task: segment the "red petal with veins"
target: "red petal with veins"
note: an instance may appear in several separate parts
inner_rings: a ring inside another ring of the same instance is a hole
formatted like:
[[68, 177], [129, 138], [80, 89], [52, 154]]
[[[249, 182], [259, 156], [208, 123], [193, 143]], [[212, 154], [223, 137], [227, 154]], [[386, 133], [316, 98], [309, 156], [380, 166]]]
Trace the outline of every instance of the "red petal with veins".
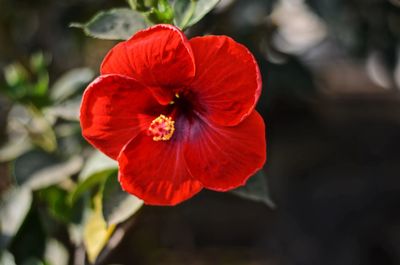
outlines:
[[258, 66], [253, 56], [246, 47], [225, 36], [207, 36], [203, 37], [197, 37], [190, 40], [196, 64], [196, 78], [190, 86], [191, 91], [196, 94], [197, 100], [201, 106], [200, 110], [205, 118], [210, 120], [215, 123], [226, 126], [230, 126], [238, 124], [252, 112], [261, 92], [262, 81]]
[[221, 191], [226, 191], [245, 184], [248, 178], [261, 168], [264, 164], [266, 159], [266, 151], [265, 128], [262, 117], [254, 110], [245, 120], [236, 126], [224, 127], [218, 125], [214, 125], [201, 121], [192, 124], [189, 134], [189, 138], [184, 150], [186, 162], [193, 177], [197, 179], [203, 184], [205, 188]]
[[[172, 99], [173, 93], [172, 89], [184, 87], [188, 85], [192, 80], [195, 74], [195, 67], [193, 55], [190, 45], [184, 34], [176, 27], [169, 25], [160, 24], [138, 32], [132, 38], [117, 45], [108, 53], [101, 66], [101, 74], [117, 73], [129, 76], [150, 87], [163, 87], [170, 88], [171, 92], [167, 96]], [[168, 99], [163, 100], [168, 102]]]
[[83, 136], [94, 146], [107, 155], [114, 159], [116, 159], [124, 145], [141, 131], [148, 128], [148, 126], [156, 114], [157, 117], [162, 110], [161, 107], [149, 91], [133, 79], [125, 76], [117, 75], [104, 75], [99, 77], [89, 85], [84, 94], [81, 105], [80, 116], [81, 127]]
[[153, 141], [152, 137], [145, 134], [141, 134], [128, 143], [118, 158], [119, 166], [119, 180], [124, 190], [142, 199], [146, 204], [159, 205], [175, 205], [190, 198], [202, 189], [201, 183], [193, 178], [188, 171], [182, 152], [182, 143], [174, 138], [168, 141]]

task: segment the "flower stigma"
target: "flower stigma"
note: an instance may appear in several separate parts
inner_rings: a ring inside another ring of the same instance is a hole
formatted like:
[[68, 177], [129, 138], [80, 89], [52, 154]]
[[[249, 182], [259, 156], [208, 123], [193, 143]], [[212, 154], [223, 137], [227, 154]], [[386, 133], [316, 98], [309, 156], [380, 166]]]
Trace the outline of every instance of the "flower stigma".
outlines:
[[171, 117], [166, 117], [166, 116], [162, 114], [152, 121], [148, 129], [148, 134], [153, 137], [153, 141], [165, 141], [170, 140], [175, 130], [175, 121], [173, 121]]

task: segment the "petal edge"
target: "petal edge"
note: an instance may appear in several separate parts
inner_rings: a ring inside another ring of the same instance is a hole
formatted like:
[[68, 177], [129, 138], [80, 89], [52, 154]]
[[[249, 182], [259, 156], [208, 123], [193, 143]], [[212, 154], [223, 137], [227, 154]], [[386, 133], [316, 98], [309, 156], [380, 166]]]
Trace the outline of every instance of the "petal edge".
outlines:
[[199, 180], [206, 188], [218, 191], [227, 191], [238, 187], [244, 185], [249, 178], [262, 168], [266, 160], [266, 149], [265, 126], [262, 118], [255, 110], [244, 121], [236, 126], [226, 127], [199, 122], [190, 129], [188, 144], [185, 149], [185, 156], [188, 167], [193, 177]]
[[232, 126], [238, 124], [251, 114], [260, 96], [262, 87], [262, 80], [260, 71], [257, 63], [251, 52], [243, 45], [226, 36], [214, 36], [197, 37], [193, 38], [189, 41], [192, 47], [196, 65], [196, 76], [190, 87], [191, 91], [196, 95], [198, 101], [202, 103], [202, 115], [213, 122], [225, 126]]

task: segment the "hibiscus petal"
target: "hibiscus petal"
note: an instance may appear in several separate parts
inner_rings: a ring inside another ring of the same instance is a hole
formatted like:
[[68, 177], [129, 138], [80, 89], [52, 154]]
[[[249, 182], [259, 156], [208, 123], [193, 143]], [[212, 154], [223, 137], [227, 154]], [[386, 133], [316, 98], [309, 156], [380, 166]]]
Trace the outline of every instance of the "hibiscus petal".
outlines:
[[195, 122], [190, 129], [188, 142], [184, 152], [187, 165], [191, 174], [203, 184], [205, 188], [221, 191], [229, 190], [245, 184], [248, 178], [261, 168], [264, 164], [266, 159], [266, 151], [265, 128], [262, 117], [254, 110], [246, 119], [236, 126], [224, 127], [216, 125], [208, 124], [202, 121]]
[[201, 113], [208, 119], [215, 123], [227, 126], [236, 125], [252, 112], [261, 92], [262, 81], [258, 66], [253, 56], [246, 47], [225, 36], [206, 36], [204, 37], [197, 37], [190, 40], [196, 64], [196, 76], [190, 88], [201, 105]]
[[128, 143], [118, 158], [120, 174], [119, 180], [123, 189], [128, 192], [142, 199], [146, 204], [159, 205], [175, 205], [191, 197], [197, 193], [202, 189], [201, 183], [193, 178], [188, 171], [185, 161], [182, 155], [182, 148], [181, 143], [174, 138], [168, 141], [153, 141], [152, 137], [145, 134], [141, 134]]
[[101, 66], [101, 73], [104, 74], [114, 73], [126, 75], [134, 78], [147, 86], [154, 86], [156, 87], [165, 86], [174, 88], [189, 85], [195, 74], [195, 68], [193, 56], [191, 48], [184, 34], [177, 28], [171, 25], [160, 24], [138, 32], [130, 39], [115, 46], [108, 54], [105, 58]]
[[117, 75], [105, 75], [99, 77], [89, 85], [84, 94], [81, 105], [80, 116], [81, 127], [83, 136], [95, 147], [112, 158], [116, 159], [122, 148], [126, 143], [137, 135], [142, 130], [147, 129], [154, 115], [158, 115], [161, 111], [161, 107], [149, 91], [133, 79], [125, 76]]

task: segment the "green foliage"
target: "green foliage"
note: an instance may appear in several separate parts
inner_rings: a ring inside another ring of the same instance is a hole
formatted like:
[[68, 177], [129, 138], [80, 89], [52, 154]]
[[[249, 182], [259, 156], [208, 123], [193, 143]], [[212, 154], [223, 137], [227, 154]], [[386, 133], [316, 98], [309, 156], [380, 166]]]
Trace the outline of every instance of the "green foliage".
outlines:
[[10, 242], [14, 237], [18, 231], [26, 217], [30, 209], [32, 202], [32, 194], [28, 189], [22, 188], [20, 189], [14, 189], [10, 190], [2, 196], [2, 200], [0, 206], [0, 226], [1, 230], [0, 237], [0, 250], [8, 246]]
[[94, 208], [90, 213], [84, 228], [84, 233], [83, 240], [88, 257], [89, 261], [93, 264], [101, 251], [107, 243], [108, 240], [111, 236], [116, 226], [114, 225], [107, 226], [102, 214], [101, 196], [100, 192], [93, 198]]
[[[70, 70], [55, 81], [53, 86], [49, 86], [47, 70], [48, 61], [43, 54], [38, 53], [30, 57], [28, 68], [18, 63], [11, 64], [4, 70], [6, 85], [1, 90], [12, 102], [7, 123], [7, 140], [0, 148], [0, 161], [9, 163], [14, 180], [9, 190], [0, 196], [0, 250], [2, 254], [1, 261], [5, 264], [68, 264], [68, 250], [53, 238], [58, 235], [60, 229], [67, 233], [77, 248], [82, 240], [82, 231], [86, 231], [86, 240], [89, 236], [93, 245], [96, 241], [96, 232], [92, 237], [89, 223], [104, 224], [105, 230], [110, 231], [101, 211], [103, 190], [108, 196], [113, 196], [113, 206], [107, 205], [107, 211], [104, 215], [116, 224], [125, 220], [140, 207], [136, 199], [126, 199], [110, 186], [105, 188], [104, 183], [111, 174], [115, 177], [117, 166], [116, 162], [98, 152], [94, 152], [82, 139], [77, 115], [83, 90], [94, 77], [93, 70], [82, 68]], [[100, 213], [91, 218], [91, 202], [96, 194], [100, 194]], [[54, 263], [56, 258], [50, 254], [57, 251], [63, 258]], [[100, 251], [108, 242], [106, 237], [96, 251]], [[134, 204], [127, 206], [125, 204], [134, 200]], [[37, 243], [34, 238], [40, 238]]]
[[128, 2], [130, 6], [133, 10], [136, 10], [140, 12], [146, 12], [150, 10], [151, 8], [157, 4], [157, 0], [128, 0]]
[[84, 167], [79, 175], [79, 183], [71, 193], [69, 199], [70, 203], [75, 203], [80, 196], [92, 188], [101, 184], [109, 177], [107, 176], [113, 175], [117, 170], [117, 163], [103, 154], [98, 151], [94, 151], [91, 155], [86, 162]]
[[246, 185], [238, 188], [232, 191], [232, 193], [241, 197], [247, 199], [263, 203], [272, 208], [276, 207], [274, 202], [271, 200], [267, 184], [267, 179], [266, 175], [262, 169], [253, 176], [247, 181]]
[[53, 265], [67, 265], [69, 260], [69, 255], [68, 251], [62, 243], [54, 239], [48, 239], [46, 243], [46, 247], [44, 257], [46, 264]]
[[0, 253], [0, 264], [5, 265], [16, 265], [15, 260], [12, 254], [7, 251], [2, 251], [4, 252]]
[[190, 27], [198, 22], [218, 4], [220, 0], [175, 0], [173, 8], [174, 8], [174, 12], [175, 16], [174, 20], [174, 24], [182, 29]]
[[15, 236], [10, 246], [11, 253], [13, 253], [15, 259], [17, 264], [23, 264], [33, 259], [38, 260], [42, 258], [45, 250], [46, 240], [46, 235], [44, 227], [39, 215], [37, 207], [32, 207], [18, 232]]
[[103, 216], [106, 221], [108, 225], [121, 223], [126, 220], [139, 210], [143, 204], [143, 201], [123, 191], [118, 181], [117, 174], [115, 173], [110, 175], [104, 183], [103, 187], [102, 200], [102, 210]]
[[154, 3], [152, 7], [151, 7], [149, 11], [144, 13], [149, 21], [155, 24], [163, 23], [170, 24], [172, 23], [174, 17], [173, 10], [170, 4], [169, 4], [168, 0], [156, 0], [158, 1], [154, 1]]
[[115, 40], [124, 40], [129, 39], [136, 32], [154, 24], [173, 24], [182, 29], [185, 29], [197, 23], [218, 4], [220, 0], [177, 0], [173, 1], [163, 0], [128, 0], [131, 9], [125, 8], [117, 8], [98, 12], [88, 23], [72, 23], [71, 26], [83, 29], [86, 35], [100, 39]]
[[25, 152], [32, 148], [32, 146], [31, 142], [27, 136], [19, 134], [15, 136], [15, 134], [10, 136], [8, 141], [3, 145], [0, 148], [0, 162], [9, 161], [10, 161], [16, 158]]
[[83, 24], [75, 23], [71, 24], [72, 27], [82, 28], [87, 35], [93, 37], [102, 39], [113, 40], [124, 40], [129, 38], [136, 32], [147, 27], [146, 21], [143, 16], [139, 13], [134, 11], [127, 8], [118, 8], [109, 10], [105, 11], [102, 11], [97, 14], [88, 22]]
[[66, 161], [62, 161], [51, 155], [42, 151], [32, 150], [17, 158], [14, 164], [14, 173], [17, 183], [20, 185], [28, 186], [30, 189], [34, 190], [48, 187], [55, 184], [59, 183], [77, 173], [81, 169], [83, 161], [79, 156], [73, 157]]
[[93, 70], [89, 68], [76, 68], [71, 70], [70, 70], [62, 75], [53, 85], [50, 92], [50, 97], [53, 102], [63, 102], [68, 99], [74, 96], [81, 94], [86, 85], [93, 80], [94, 76], [95, 76]]
[[30, 65], [29, 69], [25, 68], [21, 63], [14, 63], [9, 65], [4, 68], [4, 75], [7, 85], [1, 90], [8, 96], [15, 101], [25, 104], [32, 104], [38, 108], [41, 108], [49, 104], [49, 100], [47, 94], [49, 83], [49, 75], [46, 68], [49, 62], [41, 52], [30, 56]]
[[41, 202], [45, 203], [48, 213], [57, 221], [62, 222], [66, 224], [73, 222], [79, 217], [79, 213], [76, 208], [68, 203], [68, 199], [69, 191], [59, 186], [54, 185], [47, 188], [42, 189], [38, 191], [38, 196]]

